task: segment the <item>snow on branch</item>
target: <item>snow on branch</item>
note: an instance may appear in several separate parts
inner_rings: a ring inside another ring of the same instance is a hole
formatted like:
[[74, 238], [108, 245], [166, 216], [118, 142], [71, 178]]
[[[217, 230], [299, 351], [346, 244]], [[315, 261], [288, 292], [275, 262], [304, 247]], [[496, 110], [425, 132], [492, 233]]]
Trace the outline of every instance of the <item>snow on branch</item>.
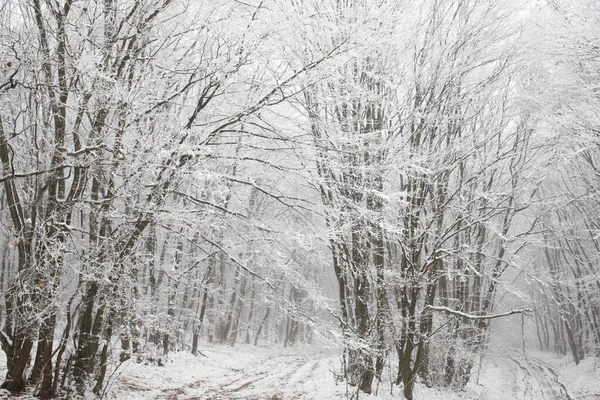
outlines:
[[477, 320], [492, 319], [499, 318], [516, 314], [521, 314], [533, 311], [529, 308], [525, 309], [519, 309], [497, 314], [487, 315], [474, 315], [451, 309], [447, 307], [439, 306], [435, 306], [427, 305], [423, 310], [439, 311], [469, 319]]
[[[63, 169], [78, 167], [74, 165], [60, 165], [53, 168], [29, 172], [21, 173], [13, 173], [0, 177], [0, 184], [8, 180], [16, 178], [24, 178], [36, 176], [41, 175], [48, 173], [53, 173]], [[89, 167], [79, 166], [81, 168], [87, 168]]]

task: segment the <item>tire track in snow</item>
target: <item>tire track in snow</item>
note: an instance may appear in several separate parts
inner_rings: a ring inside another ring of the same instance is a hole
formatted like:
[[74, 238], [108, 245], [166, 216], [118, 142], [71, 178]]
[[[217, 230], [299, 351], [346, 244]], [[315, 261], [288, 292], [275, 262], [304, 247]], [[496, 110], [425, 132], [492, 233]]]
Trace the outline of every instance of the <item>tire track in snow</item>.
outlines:
[[538, 359], [534, 358], [530, 358], [532, 361], [532, 363], [546, 378], [550, 376], [554, 384], [551, 386], [555, 392], [559, 389], [558, 392], [559, 397], [556, 399], [574, 400], [569, 394], [566, 387], [559, 379], [558, 375], [555, 370], [542, 361]]
[[[232, 389], [226, 388], [232, 384], [224, 385], [222, 394], [226, 394], [232, 399], [244, 399], [263, 398], [267, 392], [273, 399], [281, 399], [292, 381], [292, 377], [309, 361], [303, 358], [298, 359], [294, 358], [285, 364], [281, 364], [281, 359], [269, 359], [260, 365], [260, 370], [255, 372], [254, 377], [241, 379], [245, 382]], [[238, 378], [236, 382], [241, 381]]]
[[[533, 389], [531, 379], [531, 374], [528, 368], [522, 364], [519, 360], [511, 356], [509, 357], [512, 362], [518, 366], [519, 374], [514, 376], [515, 380], [514, 388], [515, 392], [519, 397], [519, 399], [525, 400], [533, 398]], [[524, 387], [524, 390], [520, 389]]]
[[525, 391], [519, 391], [518, 384], [515, 388], [518, 395], [524, 399], [559, 400], [573, 400], [570, 396], [565, 386], [560, 381], [556, 372], [543, 361], [523, 354], [515, 351], [510, 351], [511, 355], [508, 357], [516, 364], [523, 375], [523, 380], [527, 382], [525, 387]]
[[307, 393], [302, 391], [302, 385], [311, 379], [320, 361], [310, 360], [304, 357], [295, 357], [282, 363], [281, 357], [258, 360], [242, 369], [230, 369], [224, 372], [223, 380], [219, 383], [213, 383], [203, 380], [195, 382], [182, 389], [166, 393], [161, 399], [193, 400], [250, 400], [259, 399], [263, 400], [298, 399], [306, 398]]

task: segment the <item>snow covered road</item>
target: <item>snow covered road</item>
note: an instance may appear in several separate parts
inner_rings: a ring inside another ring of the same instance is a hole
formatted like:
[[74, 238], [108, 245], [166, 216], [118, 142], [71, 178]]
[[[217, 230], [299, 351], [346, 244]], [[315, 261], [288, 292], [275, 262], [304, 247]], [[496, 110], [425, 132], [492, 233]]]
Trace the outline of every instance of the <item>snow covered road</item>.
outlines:
[[525, 357], [521, 354], [519, 355], [510, 355], [510, 360], [518, 366], [515, 382], [513, 386], [519, 399], [562, 400], [572, 400], [565, 387], [559, 380], [555, 371], [542, 361], [531, 357]]
[[484, 400], [530, 400], [534, 399], [545, 400], [583, 400], [583, 398], [575, 398], [570, 395], [566, 387], [553, 367], [547, 362], [528, 353], [508, 348], [496, 348], [484, 353], [482, 368], [479, 378], [479, 384], [477, 384], [477, 377], [478, 371], [474, 371], [474, 376], [467, 390], [476, 398]]
[[243, 347], [242, 351], [226, 347], [212, 346], [202, 350], [206, 357], [200, 356], [196, 357], [182, 353], [176, 354], [162, 367], [130, 363], [122, 372], [109, 396], [118, 399], [151, 399], [246, 400], [313, 399], [317, 392], [320, 399], [337, 399], [345, 397], [343, 385], [335, 385], [333, 371], [337, 358], [335, 351], [317, 353], [313, 350], [298, 352], [297, 348], [286, 354], [286, 349], [274, 349]]
[[[164, 362], [164, 366], [137, 364], [129, 361], [114, 379], [112, 389], [106, 398], [122, 400], [162, 399], [169, 400], [282, 400], [302, 399], [307, 400], [326, 400], [350, 398], [354, 389], [334, 379], [340, 371], [339, 351], [335, 349], [321, 349], [241, 346], [237, 348], [222, 346], [206, 346], [202, 350], [206, 357], [182, 353], [173, 354]], [[600, 399], [600, 385], [595, 385], [597, 373], [593, 358], [576, 367], [564, 358], [558, 358], [550, 354], [531, 351], [524, 352], [510, 347], [493, 346], [484, 353], [481, 370], [475, 365], [470, 383], [465, 390], [459, 393], [417, 385], [415, 392], [415, 400], [587, 400]], [[388, 382], [380, 383], [377, 395], [360, 395], [363, 400], [401, 399], [401, 389]], [[389, 381], [390, 375], [388, 371], [383, 374]]]

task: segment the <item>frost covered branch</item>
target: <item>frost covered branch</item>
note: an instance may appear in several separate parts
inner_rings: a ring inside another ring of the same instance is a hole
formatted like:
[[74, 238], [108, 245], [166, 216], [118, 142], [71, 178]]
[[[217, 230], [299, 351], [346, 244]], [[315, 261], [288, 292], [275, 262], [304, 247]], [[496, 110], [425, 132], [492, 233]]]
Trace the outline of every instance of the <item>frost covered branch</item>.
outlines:
[[474, 315], [451, 309], [447, 307], [440, 306], [436, 306], [426, 305], [424, 310], [438, 311], [462, 317], [468, 319], [478, 320], [499, 318], [516, 314], [521, 314], [533, 311], [529, 308], [523, 309], [519, 309], [497, 314], [487, 315]]

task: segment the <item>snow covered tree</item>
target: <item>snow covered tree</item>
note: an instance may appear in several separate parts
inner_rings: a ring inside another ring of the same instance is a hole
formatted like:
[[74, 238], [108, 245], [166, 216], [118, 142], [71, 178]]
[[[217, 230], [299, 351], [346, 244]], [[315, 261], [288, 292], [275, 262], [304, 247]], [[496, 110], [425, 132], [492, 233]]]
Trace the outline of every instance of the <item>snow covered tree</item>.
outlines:
[[[331, 28], [312, 45], [317, 49], [342, 43], [350, 49], [347, 59], [322, 84], [305, 91], [305, 105], [315, 146], [316, 168], [319, 178], [319, 188], [325, 209], [341, 306], [340, 319], [348, 349], [348, 379], [366, 393], [370, 391], [374, 376], [380, 374], [384, 349], [391, 343], [398, 355], [397, 383], [403, 385], [405, 397], [410, 398], [417, 373], [445, 375], [448, 385], [456, 380], [466, 383], [472, 362], [469, 355], [460, 374], [454, 363], [453, 341], [466, 340], [475, 352], [480, 335], [475, 319], [452, 322], [449, 351], [441, 370], [429, 371], [429, 336], [434, 331], [433, 306], [438, 303], [457, 311], [482, 315], [491, 312], [496, 286], [507, 266], [507, 240], [512, 218], [530, 199], [522, 194], [530, 184], [521, 177], [530, 157], [527, 151], [531, 131], [526, 123], [519, 123], [518, 110], [508, 98], [514, 91], [511, 81], [517, 59], [510, 49], [518, 34], [510, 22], [511, 13], [495, 3], [472, 1], [435, 1], [402, 7], [395, 3], [323, 3], [324, 26]], [[401, 35], [405, 29], [414, 33], [407, 38]]]
[[[577, 364], [588, 354], [597, 354], [600, 341], [598, 305], [596, 300], [598, 265], [598, 165], [598, 94], [600, 53], [598, 47], [600, 40], [596, 27], [600, 17], [600, 10], [595, 2], [585, 1], [576, 4], [562, 1], [552, 1], [539, 6], [538, 10], [552, 26], [550, 41], [539, 51], [540, 61], [537, 71], [538, 82], [531, 87], [538, 99], [537, 112], [541, 121], [537, 131], [547, 139], [546, 155], [548, 175], [541, 186], [539, 197], [544, 230], [538, 237], [537, 253], [542, 262], [536, 262], [536, 277], [531, 283], [536, 305], [536, 326], [540, 343], [545, 350], [551, 347], [560, 354], [570, 353]], [[546, 24], [537, 29], [549, 29]]]
[[[328, 57], [322, 54], [295, 71], [274, 69], [271, 74], [265, 74], [271, 65], [260, 57], [276, 38], [270, 25], [255, 22], [265, 7], [229, 1], [221, 3], [175, 3], [168, 0], [73, 2], [9, 1], [2, 9], [2, 58], [7, 60], [2, 72], [2, 152], [5, 211], [12, 224], [13, 250], [7, 251], [7, 260], [16, 255], [16, 263], [5, 265], [6, 320], [2, 342], [8, 361], [8, 374], [3, 386], [13, 393], [24, 390], [27, 359], [38, 342], [30, 380], [40, 388], [39, 395], [45, 399], [72, 383], [82, 395], [93, 377], [96, 381], [94, 391], [100, 395], [105, 383], [111, 336], [119, 335], [123, 361], [138, 347], [137, 336], [144, 321], [138, 311], [142, 279], [156, 280], [152, 295], [168, 299], [167, 319], [178, 319], [177, 301], [189, 309], [189, 296], [168, 272], [187, 280], [187, 273], [210, 267], [211, 256], [188, 267], [183, 264], [199, 253], [191, 247], [216, 254], [222, 268], [238, 264], [238, 291], [243, 292], [243, 276], [252, 269], [232, 255], [237, 249], [203, 233], [210, 231], [225, 239], [229, 233], [219, 218], [202, 219], [215, 212], [242, 220], [246, 216], [227, 207], [234, 189], [257, 187], [255, 182], [238, 179], [234, 170], [218, 174], [216, 158], [239, 157], [227, 142], [227, 135], [236, 131], [238, 137], [248, 131], [242, 127], [263, 109], [284, 100], [293, 80]], [[58, 316], [66, 321], [55, 357], [54, 339]], [[165, 349], [170, 348], [173, 332], [159, 328]], [[158, 247], [149, 233], [171, 235]], [[164, 253], [157, 271], [152, 260], [160, 252]], [[230, 328], [239, 316], [231, 314]]]

